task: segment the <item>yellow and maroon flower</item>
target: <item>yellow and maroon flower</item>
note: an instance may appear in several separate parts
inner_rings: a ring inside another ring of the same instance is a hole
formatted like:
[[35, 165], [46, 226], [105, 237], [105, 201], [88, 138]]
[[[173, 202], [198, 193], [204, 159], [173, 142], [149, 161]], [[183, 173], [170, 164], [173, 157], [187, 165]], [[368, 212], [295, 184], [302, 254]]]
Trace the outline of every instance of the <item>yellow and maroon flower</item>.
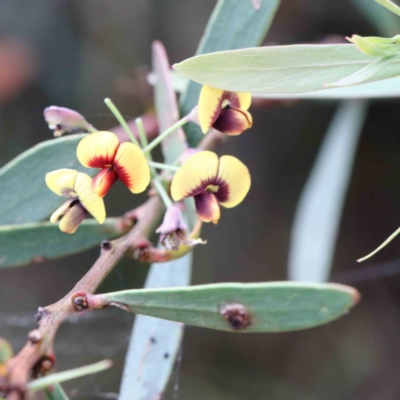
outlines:
[[198, 116], [202, 132], [206, 133], [211, 127], [219, 131], [228, 135], [238, 135], [247, 129], [251, 128], [252, 124], [252, 115], [247, 111], [251, 104], [251, 93], [231, 92], [206, 86], [203, 86], [200, 94], [198, 106]]
[[208, 151], [202, 151], [189, 158], [180, 168], [176, 173], [171, 184], [171, 193], [173, 200], [178, 201], [184, 198], [193, 196], [199, 218], [204, 222], [212, 222], [216, 224], [220, 217], [220, 205], [229, 208], [235, 207], [242, 201], [248, 192], [251, 184], [251, 180], [249, 172], [246, 166], [236, 158], [232, 156], [223, 156], [219, 159], [215, 153]]
[[68, 233], [74, 233], [80, 224], [89, 213], [101, 224], [104, 222], [106, 214], [103, 199], [92, 192], [92, 180], [87, 174], [69, 169], [60, 169], [48, 173], [45, 178], [47, 186], [57, 195], [66, 197], [69, 199], [55, 211], [50, 218], [51, 223], [56, 222], [62, 216], [59, 226], [61, 231]]
[[140, 193], [144, 191], [150, 182], [150, 171], [148, 163], [141, 149], [134, 144], [129, 142], [121, 143], [116, 135], [110, 132], [104, 131], [100, 131], [91, 134], [81, 140], [77, 148], [77, 156], [82, 165], [91, 168], [102, 168], [93, 180], [93, 191], [101, 197], [104, 197], [110, 188], [118, 178], [134, 193]]

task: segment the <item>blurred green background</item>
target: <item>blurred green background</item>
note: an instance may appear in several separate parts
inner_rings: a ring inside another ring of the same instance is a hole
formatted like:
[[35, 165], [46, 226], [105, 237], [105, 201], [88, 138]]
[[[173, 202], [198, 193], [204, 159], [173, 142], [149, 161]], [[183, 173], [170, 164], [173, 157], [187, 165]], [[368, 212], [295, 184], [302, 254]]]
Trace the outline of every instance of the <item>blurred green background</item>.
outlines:
[[[400, 345], [397, 339], [400, 331], [400, 251], [395, 242], [365, 264], [357, 265], [355, 260], [372, 249], [400, 225], [400, 148], [398, 100], [372, 101], [362, 135], [346, 200], [334, 262], [332, 281], [354, 285], [362, 294], [363, 300], [349, 315], [322, 327], [294, 333], [238, 335], [186, 327], [181, 362], [176, 368], [164, 400], [188, 399], [195, 400], [299, 399], [316, 400], [362, 399], [366, 400], [397, 399], [400, 394]], [[44, 107], [51, 105], [65, 106], [78, 110], [96, 127], [106, 129], [116, 124], [102, 99], [110, 96], [127, 118], [140, 116], [151, 105], [151, 88], [144, 82], [150, 63], [150, 45], [156, 38], [164, 43], [172, 64], [193, 55], [215, 3], [210, 0], [113, 0], [34, 0], [0, 0], [0, 166], [33, 145], [53, 137], [42, 116]], [[254, 128], [238, 137], [230, 139], [217, 152], [238, 156], [252, 172], [252, 187], [245, 201], [237, 208], [224, 210], [218, 226], [206, 225], [201, 236], [209, 241], [207, 245], [196, 248], [193, 283], [285, 280], [290, 231], [297, 202], [337, 103], [331, 102], [302, 101], [297, 103], [260, 105], [252, 108]], [[105, 310], [69, 320], [60, 330], [56, 342], [57, 370], [63, 370], [110, 357], [116, 362], [111, 371], [65, 384], [65, 389], [72, 399], [114, 399], [118, 390], [133, 317], [117, 310]], [[37, 308], [54, 302], [64, 295], [89, 268], [98, 254], [98, 248], [83, 254], [51, 262], [0, 271], [0, 336], [9, 339], [17, 352], [34, 324], [33, 317]], [[377, 33], [350, 0], [329, 1], [283, 0], [265, 42], [266, 45], [319, 42], [333, 34], [341, 38], [352, 34], [373, 35]], [[102, 291], [119, 290], [142, 286], [148, 268], [131, 260], [124, 260], [101, 287]], [[117, 216], [141, 203], [145, 196], [133, 196], [118, 183], [106, 199], [108, 216]]]

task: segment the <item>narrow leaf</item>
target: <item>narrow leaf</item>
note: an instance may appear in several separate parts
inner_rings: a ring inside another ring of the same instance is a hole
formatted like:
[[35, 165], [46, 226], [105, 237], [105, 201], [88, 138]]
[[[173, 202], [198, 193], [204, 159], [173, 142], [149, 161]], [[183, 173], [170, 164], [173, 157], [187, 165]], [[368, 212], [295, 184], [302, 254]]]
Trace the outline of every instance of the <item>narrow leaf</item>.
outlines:
[[45, 389], [46, 400], [69, 400], [68, 397], [64, 391], [60, 384], [57, 383]]
[[103, 240], [108, 239], [112, 239], [123, 234], [126, 230], [130, 228], [122, 218], [107, 218], [103, 225], [98, 224], [94, 219], [89, 219], [84, 221], [73, 235], [69, 235], [61, 232], [57, 224], [52, 224], [48, 222], [0, 226], [0, 269], [5, 267], [26, 265], [26, 264], [39, 262], [49, 259], [59, 258], [64, 256], [78, 253], [98, 245]]
[[296, 211], [292, 229], [288, 261], [288, 272], [290, 280], [309, 282], [323, 282], [329, 279], [340, 221], [344, 202], [360, 135], [367, 109], [365, 102], [343, 102], [339, 107], [330, 125], [320, 149], [312, 170], [301, 195]]
[[304, 329], [324, 324], [345, 314], [359, 300], [359, 293], [354, 289], [346, 286], [334, 284], [311, 284], [291, 282], [270, 282], [249, 284], [231, 283], [203, 285], [177, 288], [130, 290], [99, 295], [100, 303], [115, 305], [135, 313], [148, 315], [206, 328], [235, 332], [280, 332]]
[[[136, 317], [132, 334], [127, 354], [121, 387], [119, 400], [129, 400], [133, 399], [144, 400], [154, 400], [163, 393], [168, 382], [183, 335], [183, 326], [184, 325], [147, 316], [140, 315]], [[191, 272], [192, 252], [180, 259], [165, 263], [152, 265], [145, 285], [146, 288], [170, 287], [189, 285]]]
[[52, 374], [32, 381], [28, 384], [28, 388], [33, 391], [36, 391], [44, 389], [49, 386], [58, 383], [78, 378], [84, 376], [100, 372], [104, 370], [109, 369], [112, 365], [111, 360], [104, 360], [96, 363], [62, 372]]
[[[337, 81], [353, 74], [377, 59], [363, 54], [353, 44], [343, 44], [341, 45], [299, 45], [263, 47], [213, 53], [194, 57], [175, 65], [175, 69], [187, 77], [201, 84], [232, 91], [257, 93], [261, 94], [278, 93], [298, 93], [325, 89], [325, 84]], [[399, 60], [396, 59], [366, 81], [377, 81], [400, 75]]]
[[[195, 54], [203, 54], [226, 50], [230, 50], [256, 46], [261, 44], [272, 21], [279, 4], [279, 0], [262, 0], [257, 8], [253, 1], [233, 0], [219, 0], [212, 14], [198, 48]], [[190, 82], [180, 100], [181, 115], [187, 115], [197, 103], [201, 87], [200, 85], [194, 82]], [[191, 145], [194, 146], [203, 136], [202, 132], [196, 124], [188, 124], [185, 130], [186, 134]]]
[[52, 193], [45, 184], [45, 175], [49, 172], [61, 168], [67, 168], [79, 170], [94, 175], [95, 171], [84, 168], [79, 162], [76, 156], [76, 148], [79, 142], [85, 135], [80, 134], [44, 141], [21, 154], [9, 163], [0, 169], [0, 201], [2, 205], [0, 209], [0, 225], [18, 224], [42, 221], [66, 200]]
[[[155, 104], [160, 133], [164, 131], [173, 125], [179, 118], [178, 106], [175, 93], [172, 84], [170, 73], [170, 66], [165, 49], [161, 42], [155, 41], [152, 47], [153, 70], [156, 77], [156, 83], [154, 88], [155, 94]], [[180, 156], [187, 147], [185, 135], [182, 129], [180, 128], [163, 140], [161, 145], [166, 163], [171, 164]]]
[[390, 11], [399, 16], [400, 16], [400, 7], [394, 3], [390, 0], [375, 0], [376, 2], [386, 8]]

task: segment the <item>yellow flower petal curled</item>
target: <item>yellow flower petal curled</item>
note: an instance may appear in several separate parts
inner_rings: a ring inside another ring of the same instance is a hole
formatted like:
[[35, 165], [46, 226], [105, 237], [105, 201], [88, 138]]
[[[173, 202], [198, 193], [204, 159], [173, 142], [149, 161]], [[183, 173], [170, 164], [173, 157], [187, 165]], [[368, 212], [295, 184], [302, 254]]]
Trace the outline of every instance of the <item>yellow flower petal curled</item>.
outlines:
[[101, 224], [104, 222], [106, 215], [104, 203], [103, 199], [96, 194], [92, 190], [92, 179], [86, 174], [79, 172], [76, 179], [75, 188], [79, 201], [86, 210]]
[[70, 234], [74, 233], [85, 218], [87, 216], [88, 212], [80, 203], [79, 201], [74, 202], [70, 203], [70, 207], [62, 218], [59, 225], [60, 231]]
[[180, 200], [186, 197], [194, 196], [204, 191], [204, 182], [208, 182], [217, 176], [219, 163], [218, 156], [214, 153], [210, 151], [203, 151], [194, 155], [184, 162], [173, 178], [171, 186], [171, 192], [172, 198], [176, 201]]
[[247, 194], [251, 185], [251, 177], [248, 169], [241, 161], [234, 157], [230, 156], [221, 156], [220, 161], [218, 175], [219, 180], [223, 181], [228, 185], [229, 191], [227, 200], [219, 202], [221, 205], [227, 208], [232, 208], [239, 204]]
[[150, 170], [148, 163], [142, 150], [133, 143], [125, 142], [120, 145], [115, 156], [113, 165], [119, 179], [134, 193], [140, 193], [144, 191], [149, 184], [151, 179]]
[[49, 189], [59, 196], [63, 196], [65, 197], [72, 198], [76, 195], [74, 191], [76, 178], [79, 171], [68, 169], [59, 169], [46, 174], [45, 181]]
[[66, 213], [70, 207], [71, 203], [74, 200], [68, 200], [65, 202], [51, 215], [50, 220], [51, 223], [54, 223], [58, 221], [58, 219]]
[[221, 108], [222, 100], [223, 90], [214, 88], [207, 86], [203, 86], [200, 93], [198, 105], [198, 114], [201, 128], [203, 133], [207, 133], [210, 128], [219, 114]]
[[231, 92], [206, 86], [203, 86], [199, 97], [198, 110], [198, 117], [202, 131], [205, 133], [212, 127], [220, 131], [229, 135], [237, 135], [248, 129], [252, 126], [252, 119], [251, 114], [247, 111], [251, 104], [251, 93]]
[[77, 157], [81, 164], [90, 168], [104, 168], [112, 165], [116, 153], [119, 146], [119, 139], [115, 134], [105, 131], [99, 131], [91, 134], [82, 139], [78, 145], [77, 150]]

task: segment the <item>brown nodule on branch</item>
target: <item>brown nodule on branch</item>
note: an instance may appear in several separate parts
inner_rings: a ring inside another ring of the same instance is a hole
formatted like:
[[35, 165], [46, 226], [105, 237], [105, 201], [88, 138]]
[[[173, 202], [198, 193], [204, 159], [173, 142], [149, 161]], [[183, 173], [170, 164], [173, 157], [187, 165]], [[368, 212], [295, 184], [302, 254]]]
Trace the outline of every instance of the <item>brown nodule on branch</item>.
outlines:
[[72, 299], [72, 304], [75, 311], [80, 312], [87, 310], [89, 307], [87, 299], [85, 293], [77, 293]]
[[251, 325], [251, 316], [249, 311], [244, 305], [236, 303], [226, 305], [220, 309], [220, 313], [225, 320], [229, 323], [230, 327], [236, 330], [243, 330], [247, 328], [247, 327]]
[[32, 369], [32, 378], [36, 378], [40, 377], [44, 375], [54, 367], [55, 361], [54, 357], [42, 356], [34, 366]]
[[108, 251], [112, 249], [112, 244], [111, 242], [107, 240], [103, 240], [101, 243], [101, 249], [104, 250]]

